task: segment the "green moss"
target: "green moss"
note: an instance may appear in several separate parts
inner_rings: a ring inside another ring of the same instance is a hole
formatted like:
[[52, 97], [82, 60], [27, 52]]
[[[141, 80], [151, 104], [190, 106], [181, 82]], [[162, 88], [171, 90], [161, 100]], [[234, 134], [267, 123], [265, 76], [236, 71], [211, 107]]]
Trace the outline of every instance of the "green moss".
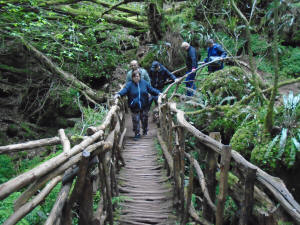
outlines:
[[244, 126], [238, 129], [233, 136], [230, 141], [230, 144], [234, 150], [238, 152], [247, 158], [250, 158], [251, 154], [252, 149], [253, 151], [256, 135], [256, 128], [253, 123], [251, 123], [246, 126]]
[[238, 100], [240, 99], [249, 92], [248, 88], [247, 87], [247, 79], [244, 73], [240, 68], [236, 67], [228, 67], [221, 70], [217, 71], [204, 79], [201, 83], [202, 83], [201, 88], [202, 86], [202, 93], [205, 94], [208, 92], [210, 92], [219, 97], [224, 98], [228, 96], [233, 96], [237, 98]]
[[157, 60], [156, 57], [155, 53], [153, 51], [149, 51], [143, 58], [140, 63], [140, 66], [147, 69], [148, 68], [149, 68], [154, 60]]
[[264, 133], [263, 130], [259, 130], [259, 138], [255, 139], [257, 140], [255, 144], [255, 146], [251, 153], [251, 156], [250, 161], [255, 164], [260, 166], [262, 168], [267, 171], [273, 171], [276, 169], [280, 168], [283, 162], [279, 159], [277, 157], [279, 150], [279, 144], [275, 144], [271, 149], [270, 145], [271, 143], [273, 138], [268, 134]]

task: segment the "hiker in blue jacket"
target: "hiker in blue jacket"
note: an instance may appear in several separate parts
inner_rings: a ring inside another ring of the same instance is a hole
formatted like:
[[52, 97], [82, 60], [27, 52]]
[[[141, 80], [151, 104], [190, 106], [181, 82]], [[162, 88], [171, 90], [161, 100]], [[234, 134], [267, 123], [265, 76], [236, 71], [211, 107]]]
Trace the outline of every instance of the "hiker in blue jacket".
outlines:
[[[157, 61], [153, 61], [150, 70], [150, 74], [149, 72], [151, 82], [151, 86], [162, 92], [166, 82], [169, 79], [175, 81], [176, 81], [177, 77], [173, 74], [165, 67]], [[152, 102], [154, 101], [157, 106], [157, 104], [158, 96], [151, 96], [150, 99], [149, 107], [151, 107]]]
[[[196, 49], [186, 42], [182, 42], [181, 47], [187, 51], [187, 55], [186, 62], [187, 72], [186, 74], [190, 73], [185, 80], [186, 82], [186, 87], [190, 89], [196, 90], [196, 87], [194, 83], [195, 78], [196, 74], [197, 64], [197, 56]], [[194, 92], [190, 90], [187, 90], [186, 95], [189, 96], [193, 96], [194, 94]]]
[[140, 136], [140, 120], [142, 124], [143, 135], [147, 135], [148, 127], [148, 117], [149, 99], [148, 97], [149, 93], [153, 95], [159, 95], [160, 91], [154, 88], [147, 82], [143, 79], [141, 77], [139, 70], [132, 71], [132, 81], [127, 82], [125, 87], [121, 91], [116, 94], [114, 98], [126, 95], [128, 96], [128, 105], [131, 109], [132, 115], [133, 130], [135, 133], [134, 139], [137, 140]]
[[[205, 63], [221, 58], [225, 58], [227, 55], [226, 51], [222, 48], [222, 46], [216, 43], [211, 39], [208, 39], [206, 42], [208, 49], [207, 48], [208, 56], [204, 60]], [[211, 73], [224, 68], [224, 65], [223, 60], [220, 60], [215, 63], [209, 64], [208, 67], [208, 72]]]

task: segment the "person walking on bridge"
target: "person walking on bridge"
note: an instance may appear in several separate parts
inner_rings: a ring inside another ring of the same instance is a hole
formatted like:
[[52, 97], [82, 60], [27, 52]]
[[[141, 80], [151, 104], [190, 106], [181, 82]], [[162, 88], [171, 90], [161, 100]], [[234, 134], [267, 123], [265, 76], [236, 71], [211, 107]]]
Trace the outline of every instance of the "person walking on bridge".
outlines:
[[206, 43], [208, 47], [207, 51], [208, 53], [207, 58], [204, 59], [205, 64], [206, 63], [216, 60], [221, 59], [221, 60], [214, 63], [209, 64], [208, 67], [208, 72], [211, 73], [220, 70], [224, 68], [224, 65], [223, 60], [227, 55], [226, 51], [224, 50], [220, 44], [214, 43], [213, 39], [208, 39], [206, 42]]
[[[172, 73], [165, 67], [157, 61], [153, 61], [150, 70], [150, 74], [149, 72], [151, 82], [151, 86], [162, 92], [166, 82], [169, 79], [173, 81], [176, 81], [176, 76]], [[157, 96], [151, 96], [149, 102], [149, 106], [150, 108], [153, 101], [154, 101], [157, 106], [157, 102], [158, 98]]]
[[135, 134], [134, 139], [137, 140], [140, 138], [140, 120], [142, 124], [143, 135], [147, 135], [148, 127], [148, 117], [149, 99], [148, 97], [149, 93], [156, 96], [160, 94], [160, 91], [154, 88], [147, 82], [143, 79], [141, 77], [139, 70], [134, 70], [132, 73], [132, 80], [126, 83], [125, 87], [120, 91], [116, 94], [114, 98], [117, 98], [121, 96], [127, 95], [128, 99], [128, 104], [132, 112], [132, 116], [133, 130]]
[[194, 91], [188, 90], [191, 89], [196, 90], [196, 86], [194, 82], [196, 74], [197, 64], [197, 56], [196, 49], [186, 42], [182, 42], [181, 47], [187, 51], [187, 55], [186, 62], [187, 72], [186, 74], [190, 73], [185, 80], [186, 82], [186, 86], [188, 89], [186, 93], [187, 96], [192, 96], [194, 95]]
[[148, 72], [144, 69], [145, 68], [139, 67], [138, 61], [137, 60], [133, 60], [130, 62], [130, 66], [131, 70], [128, 71], [126, 78], [126, 83], [132, 80], [132, 73], [134, 70], [138, 70], [141, 76], [141, 79], [143, 79], [149, 83], [150, 83], [150, 80]]

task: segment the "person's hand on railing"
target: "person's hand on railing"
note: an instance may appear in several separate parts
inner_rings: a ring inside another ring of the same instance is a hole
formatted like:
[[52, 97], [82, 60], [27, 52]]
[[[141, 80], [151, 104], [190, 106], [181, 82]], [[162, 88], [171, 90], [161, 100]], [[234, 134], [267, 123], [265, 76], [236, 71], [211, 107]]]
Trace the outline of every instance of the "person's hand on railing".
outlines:
[[120, 97], [120, 94], [115, 94], [114, 97], [114, 99], [116, 99]]

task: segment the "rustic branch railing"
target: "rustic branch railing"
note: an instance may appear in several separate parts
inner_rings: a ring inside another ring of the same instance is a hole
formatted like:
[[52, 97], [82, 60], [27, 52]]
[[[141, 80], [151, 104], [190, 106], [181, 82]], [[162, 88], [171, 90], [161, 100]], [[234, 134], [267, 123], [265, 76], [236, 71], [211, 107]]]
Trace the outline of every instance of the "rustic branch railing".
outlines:
[[[116, 183], [115, 168], [119, 168], [121, 164], [125, 165], [120, 152], [123, 145], [123, 141], [126, 130], [124, 126], [125, 118], [125, 106], [123, 100], [116, 100], [100, 126], [96, 127], [89, 127], [87, 132], [89, 136], [84, 137], [80, 144], [72, 146], [68, 138], [62, 129], [58, 131], [58, 137], [43, 139], [20, 144], [16, 144], [0, 147], [0, 154], [8, 153], [45, 146], [61, 144], [63, 147], [63, 152], [55, 157], [16, 177], [0, 185], [0, 201], [22, 188], [27, 187], [15, 202], [14, 209], [14, 213], [2, 224], [7, 225], [15, 224], [19, 221], [41, 203], [58, 183], [62, 181], [61, 190], [58, 194], [56, 201], [45, 223], [47, 225], [58, 224], [68, 225], [72, 225], [72, 210], [76, 202], [79, 203], [78, 216], [79, 214], [79, 224], [91, 224], [96, 225], [104, 224], [105, 221], [112, 225], [113, 223], [113, 212], [112, 197], [118, 196], [118, 189]], [[93, 196], [99, 189], [101, 196], [97, 210], [93, 212]], [[71, 189], [73, 182], [77, 178], [73, 189]]]
[[[266, 221], [271, 221], [275, 210], [277, 210], [276, 214], [281, 215], [278, 208], [275, 203], [261, 190], [267, 190], [267, 192], [272, 194], [272, 199], [281, 205], [285, 212], [289, 214], [296, 224], [300, 224], [300, 207], [293, 197], [287, 189], [283, 181], [266, 173], [258, 167], [245, 160], [239, 153], [209, 136], [202, 133], [186, 121], [184, 112], [176, 108], [176, 103], [171, 103], [170, 100], [174, 95], [180, 83], [185, 76], [169, 86], [159, 98], [159, 114], [160, 130], [158, 133], [158, 139], [163, 150], [164, 156], [168, 165], [168, 169], [173, 177], [175, 186], [174, 197], [182, 214], [182, 223], [187, 220], [184, 212], [188, 211], [192, 219], [201, 224], [214, 224], [221, 225], [223, 220], [225, 196], [229, 195], [238, 203], [241, 213], [239, 220], [239, 224], [247, 224], [253, 214], [257, 217]], [[203, 198], [203, 208], [202, 217], [199, 217], [190, 202], [190, 186], [187, 193], [184, 190], [184, 156], [186, 156], [196, 170], [198, 180], [202, 191]], [[186, 134], [194, 136], [197, 140], [197, 145], [202, 147], [197, 150], [202, 156], [206, 155], [206, 168], [204, 174], [202, 171], [198, 161], [192, 158], [185, 150], [185, 144], [184, 142]], [[231, 173], [238, 177], [239, 181], [228, 187], [228, 174], [229, 168]], [[214, 197], [216, 184], [215, 185], [217, 166], [220, 172], [219, 183], [219, 195]], [[165, 98], [172, 85], [176, 85], [175, 91], [169, 99]], [[217, 205], [213, 204], [217, 196], [218, 201]], [[217, 161], [217, 155], [221, 156], [220, 162]], [[255, 204], [261, 206], [261, 208], [252, 206]], [[262, 204], [268, 211], [262, 210]]]

